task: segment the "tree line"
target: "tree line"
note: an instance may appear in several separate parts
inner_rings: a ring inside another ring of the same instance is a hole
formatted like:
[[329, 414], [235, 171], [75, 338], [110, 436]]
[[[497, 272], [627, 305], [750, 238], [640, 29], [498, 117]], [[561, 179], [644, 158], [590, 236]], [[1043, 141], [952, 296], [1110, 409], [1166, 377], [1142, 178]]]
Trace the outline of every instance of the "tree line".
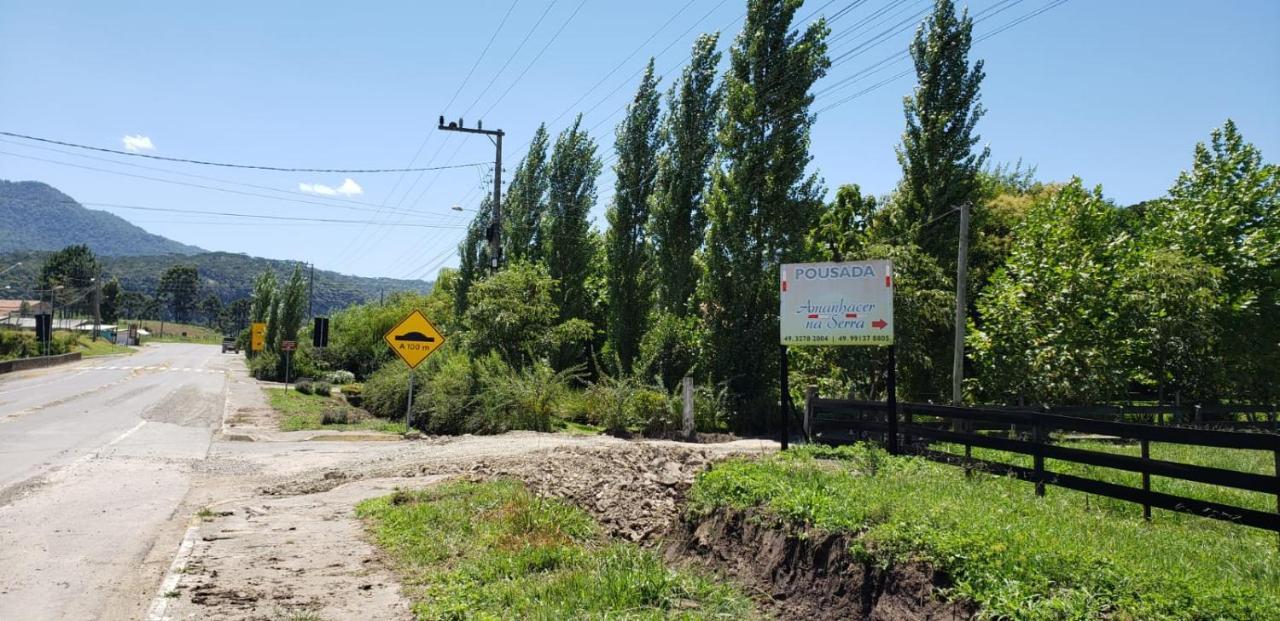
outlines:
[[[449, 322], [467, 344], [481, 341], [517, 366], [542, 358], [558, 370], [581, 365], [589, 375], [636, 376], [670, 385], [687, 375], [725, 388], [739, 429], [760, 429], [777, 409], [778, 266], [788, 261], [894, 260], [900, 398], [948, 400], [960, 204], [971, 205], [965, 399], [989, 402], [1086, 403], [1131, 398], [1210, 401], [1275, 401], [1280, 337], [1276, 165], [1267, 163], [1230, 120], [1214, 131], [1164, 197], [1129, 207], [1118, 206], [1078, 177], [1062, 183], [1040, 183], [1031, 168], [990, 164], [988, 150], [978, 148], [983, 62], [970, 59], [973, 20], [949, 0], [939, 0], [909, 45], [917, 82], [904, 99], [904, 133], [896, 151], [903, 178], [886, 197], [867, 196], [856, 184], [839, 185], [828, 203], [825, 182], [811, 167], [812, 87], [828, 69], [826, 22], [794, 24], [798, 0], [750, 0], [743, 30], [731, 43], [724, 72], [716, 32], [698, 37], [686, 67], [664, 91], [650, 61], [613, 139], [615, 176], [602, 233], [588, 221], [604, 159], [579, 118], [553, 138], [542, 124], [518, 164], [504, 200], [498, 271], [489, 269], [492, 204], [484, 202], [459, 249], [461, 267], [451, 285], [454, 304]], [[884, 398], [886, 357], [874, 348], [793, 349], [793, 386], [817, 383], [825, 393]]]

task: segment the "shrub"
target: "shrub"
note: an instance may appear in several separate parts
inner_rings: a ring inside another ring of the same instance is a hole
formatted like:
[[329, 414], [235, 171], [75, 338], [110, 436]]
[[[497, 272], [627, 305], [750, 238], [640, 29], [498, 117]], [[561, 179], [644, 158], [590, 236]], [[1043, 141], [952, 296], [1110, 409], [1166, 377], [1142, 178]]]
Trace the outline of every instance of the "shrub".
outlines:
[[352, 383], [341, 386], [340, 392], [344, 397], [349, 405], [355, 407], [359, 407], [363, 404], [362, 388], [361, 384]]
[[327, 382], [321, 381], [313, 383], [313, 394], [329, 397], [332, 393], [332, 385]]
[[251, 375], [257, 380], [272, 381], [278, 378], [277, 372], [281, 362], [278, 354], [272, 351], [264, 351], [259, 353], [251, 359], [249, 366]]
[[[407, 386], [409, 371], [399, 360], [379, 367], [364, 383], [362, 393], [364, 409], [375, 416], [383, 418], [398, 419], [402, 418], [406, 410], [407, 400]], [[420, 383], [415, 380], [415, 385]]]
[[723, 432], [729, 430], [729, 411], [727, 387], [724, 383], [713, 387], [703, 386], [694, 387], [694, 416], [695, 430], [703, 432]]
[[598, 414], [592, 407], [591, 400], [587, 392], [580, 390], [569, 390], [562, 397], [560, 403], [560, 415], [564, 420], [582, 424], [598, 425], [600, 421]]
[[698, 320], [694, 317], [682, 318], [669, 313], [658, 313], [651, 322], [651, 327], [641, 340], [639, 357], [636, 371], [639, 376], [648, 379], [657, 379], [667, 391], [677, 389], [681, 380], [694, 372], [699, 353], [700, 334]]
[[334, 408], [326, 410], [322, 415], [321, 420], [322, 425], [337, 424], [354, 424], [360, 422], [366, 418], [360, 410], [355, 410], [343, 408]]
[[352, 372], [344, 370], [335, 370], [325, 375], [325, 380], [333, 384], [344, 386], [355, 381], [355, 376]]
[[630, 396], [635, 387], [633, 379], [602, 376], [599, 381], [592, 383], [585, 392], [589, 408], [595, 413], [596, 420], [610, 433], [625, 433], [632, 425], [632, 410], [629, 406]]
[[446, 350], [436, 354], [433, 358], [435, 369], [415, 392], [415, 400], [411, 417], [411, 426], [432, 434], [452, 434], [463, 433], [466, 426], [466, 420], [475, 402], [477, 384], [472, 362], [466, 356]]
[[495, 396], [495, 401], [502, 404], [498, 426], [508, 429], [522, 429], [540, 431], [550, 431], [553, 418], [559, 418], [564, 397], [570, 392], [570, 383], [576, 381], [581, 374], [581, 367], [573, 367], [558, 372], [552, 369], [545, 360], [536, 360], [525, 368], [518, 370], [496, 366], [489, 367], [490, 374], [485, 377], [485, 391]]
[[637, 386], [627, 398], [628, 418], [636, 424], [641, 425], [647, 433], [661, 433], [679, 429], [681, 424], [679, 409], [673, 408], [667, 394], [655, 388], [641, 386]]
[[309, 395], [314, 393], [314, 385], [308, 378], [300, 378], [294, 385], [296, 391], [300, 393]]

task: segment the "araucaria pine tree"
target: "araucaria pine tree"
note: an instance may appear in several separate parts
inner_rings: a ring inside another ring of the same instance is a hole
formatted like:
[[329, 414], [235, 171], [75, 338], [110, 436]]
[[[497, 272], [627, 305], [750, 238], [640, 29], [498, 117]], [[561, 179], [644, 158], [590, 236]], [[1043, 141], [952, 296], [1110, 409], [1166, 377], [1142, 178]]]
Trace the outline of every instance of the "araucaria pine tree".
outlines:
[[917, 31], [910, 47], [918, 82], [914, 93], [904, 99], [906, 129], [896, 155], [903, 169], [903, 224], [920, 246], [945, 266], [955, 266], [957, 228], [943, 225], [924, 230], [926, 224], [962, 203], [974, 200], [978, 189], [978, 174], [989, 154], [987, 148], [975, 154], [973, 150], [980, 137], [973, 130], [985, 111], [980, 102], [980, 86], [984, 77], [983, 62], [979, 59], [970, 68], [968, 56], [972, 41], [972, 21], [965, 10], [957, 17], [953, 0], [938, 0], [933, 12]]
[[630, 374], [635, 359], [652, 299], [648, 275], [651, 252], [646, 233], [649, 214], [649, 200], [654, 188], [658, 142], [659, 96], [651, 58], [636, 94], [616, 132], [615, 197], [606, 215], [609, 226], [606, 235], [606, 262], [605, 273], [609, 300], [607, 320], [607, 338], [609, 346], [625, 374]]
[[807, 174], [809, 137], [812, 121], [810, 88], [829, 68], [825, 39], [829, 31], [823, 19], [812, 23], [801, 33], [792, 30], [792, 22], [801, 0], [751, 0], [748, 5], [746, 21], [730, 52], [732, 61], [724, 79], [725, 100], [718, 137], [720, 152], [706, 206], [710, 223], [705, 248], [706, 274], [702, 284], [712, 380], [727, 382], [739, 429], [763, 429], [777, 409], [779, 264], [805, 256], [805, 239], [821, 207], [822, 187], [817, 175]]
[[[588, 215], [597, 198], [596, 179], [602, 169], [595, 142], [581, 127], [581, 114], [572, 126], [562, 131], [556, 141], [551, 155], [548, 173], [548, 204], [543, 219], [542, 240], [549, 273], [560, 284], [553, 299], [560, 311], [560, 321], [588, 318], [592, 303], [587, 293], [586, 282], [591, 269], [594, 248], [590, 240]], [[561, 361], [567, 363], [572, 354], [565, 352]]]
[[696, 39], [689, 64], [667, 95], [668, 111], [660, 130], [661, 151], [658, 157], [658, 170], [653, 199], [650, 231], [655, 262], [657, 305], [661, 311], [683, 317], [688, 311], [698, 282], [698, 268], [694, 257], [702, 245], [706, 219], [703, 203], [708, 182], [708, 172], [716, 150], [715, 130], [717, 113], [721, 102], [721, 90], [715, 86], [716, 70], [722, 55], [716, 50], [719, 34], [705, 34]]
[[541, 241], [540, 228], [542, 216], [546, 206], [548, 183], [548, 171], [547, 152], [549, 137], [545, 124], [540, 124], [530, 143], [528, 151], [515, 170], [511, 183], [504, 198], [503, 229], [503, 259], [508, 263], [524, 260], [537, 261], [541, 259]]

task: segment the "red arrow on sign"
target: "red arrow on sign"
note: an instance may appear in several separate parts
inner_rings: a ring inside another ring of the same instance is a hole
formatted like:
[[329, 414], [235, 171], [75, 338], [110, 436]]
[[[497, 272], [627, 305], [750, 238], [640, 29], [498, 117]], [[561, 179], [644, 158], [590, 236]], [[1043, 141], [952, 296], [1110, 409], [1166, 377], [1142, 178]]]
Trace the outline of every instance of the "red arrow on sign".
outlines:
[[883, 319], [878, 319], [871, 322], [872, 327], [879, 329], [884, 329], [888, 324]]

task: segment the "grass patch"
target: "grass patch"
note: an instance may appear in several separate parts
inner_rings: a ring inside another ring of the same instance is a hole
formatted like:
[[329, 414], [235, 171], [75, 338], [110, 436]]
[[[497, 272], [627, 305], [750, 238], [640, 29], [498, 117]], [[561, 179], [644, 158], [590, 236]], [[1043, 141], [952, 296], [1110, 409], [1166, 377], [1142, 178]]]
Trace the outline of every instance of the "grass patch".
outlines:
[[105, 339], [101, 338], [94, 342], [91, 338], [85, 338], [81, 337], [77, 346], [73, 351], [77, 351], [81, 353], [83, 357], [89, 357], [109, 355], [126, 355], [135, 353], [134, 349], [130, 347], [113, 343]]
[[406, 433], [405, 423], [373, 417], [363, 410], [348, 405], [342, 399], [324, 395], [310, 395], [280, 388], [264, 388], [271, 407], [281, 414], [279, 428], [283, 431], [317, 430], [362, 431], [372, 431], [399, 434]]
[[883, 563], [898, 559], [925, 559], [948, 571], [956, 583], [949, 595], [978, 603], [984, 617], [1019, 619], [1280, 619], [1280, 561], [1275, 534], [1207, 519], [1145, 522], [1086, 506], [1082, 494], [1050, 487], [1046, 498], [1036, 498], [1026, 483], [1005, 477], [978, 476], [966, 480], [959, 468], [914, 458], [894, 457], [875, 447], [858, 446], [839, 449], [803, 448], [762, 460], [739, 459], [723, 463], [700, 476], [690, 493], [690, 511], [700, 516], [722, 506], [744, 509], [759, 507], [789, 524], [837, 532], [859, 533], [855, 552]]
[[388, 550], [397, 563], [418, 619], [503, 618], [546, 619], [591, 618], [628, 619], [685, 619], [738, 618], [753, 616], [750, 601], [731, 588], [693, 573], [670, 570], [655, 554], [628, 543], [609, 542], [589, 515], [567, 504], [534, 496], [518, 482], [500, 481], [483, 483], [455, 482], [416, 492], [401, 492], [363, 502], [356, 508], [379, 544]]
[[121, 320], [121, 326], [137, 323], [151, 334], [143, 338], [143, 342], [168, 342], [214, 344], [221, 344], [223, 337], [219, 331], [204, 326], [146, 320], [141, 321], [127, 320]]
[[559, 431], [573, 435], [580, 435], [584, 436], [591, 435], [598, 435], [604, 432], [604, 428], [600, 426], [569, 421], [563, 421], [563, 426]]
[[[1275, 473], [1275, 457], [1271, 451], [1231, 449], [1160, 443], [1151, 443], [1149, 452], [1152, 459], [1268, 475]], [[1262, 511], [1276, 511], [1276, 495], [1152, 475], [1150, 487], [1153, 491]], [[1106, 482], [1141, 488], [1141, 473], [1051, 459], [1045, 459], [1045, 469], [1050, 472], [1078, 476]], [[1058, 443], [1065, 447], [1137, 457], [1141, 455], [1140, 445], [1091, 441], [1065, 442]], [[971, 454], [974, 458], [1031, 468], [1033, 464], [1032, 456], [974, 447]], [[1142, 506], [1120, 500], [1088, 495], [1089, 504], [1125, 516], [1141, 516]], [[1159, 514], [1158, 519], [1202, 523], [1204, 518], [1184, 513], [1153, 509], [1153, 515]], [[934, 449], [963, 455], [963, 445], [934, 444]]]

